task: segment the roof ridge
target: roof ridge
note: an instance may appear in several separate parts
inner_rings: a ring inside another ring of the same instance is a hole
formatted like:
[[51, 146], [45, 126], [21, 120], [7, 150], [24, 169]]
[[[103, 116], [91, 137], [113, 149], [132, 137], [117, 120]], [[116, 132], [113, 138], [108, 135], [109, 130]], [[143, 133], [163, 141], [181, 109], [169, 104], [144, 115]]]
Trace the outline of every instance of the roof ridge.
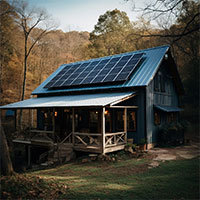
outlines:
[[161, 46], [151, 47], [146, 49], [142, 49], [134, 51], [126, 52], [118, 54], [111, 55], [102, 57], [87, 59], [89, 60], [83, 60], [69, 63], [63, 64], [62, 65], [76, 64], [78, 63], [87, 62], [95, 60], [102, 60], [100, 59], [115, 57], [123, 55], [128, 55], [128, 54], [140, 52], [145, 51], [154, 50], [152, 49], [166, 48], [166, 47], [170, 48], [170, 45], [163, 45]]

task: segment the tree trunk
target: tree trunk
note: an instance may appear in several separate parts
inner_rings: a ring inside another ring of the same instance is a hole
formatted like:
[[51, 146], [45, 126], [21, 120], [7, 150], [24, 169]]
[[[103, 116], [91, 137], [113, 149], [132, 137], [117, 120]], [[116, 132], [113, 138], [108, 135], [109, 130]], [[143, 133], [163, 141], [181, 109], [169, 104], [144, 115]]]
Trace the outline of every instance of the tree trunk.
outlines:
[[[28, 59], [27, 50], [27, 37], [25, 34], [25, 45], [24, 60], [24, 70], [23, 81], [22, 92], [21, 101], [25, 100], [24, 99], [25, 93], [26, 84], [26, 80], [27, 64], [27, 57]], [[23, 113], [21, 108], [20, 110], [19, 125], [21, 131], [23, 129], [22, 125], [23, 117]]]
[[9, 147], [8, 146], [6, 137], [2, 126], [1, 119], [1, 111], [0, 114], [0, 149], [1, 155], [0, 160], [1, 174], [4, 175], [10, 175], [14, 174], [13, 166], [11, 160], [9, 151]]

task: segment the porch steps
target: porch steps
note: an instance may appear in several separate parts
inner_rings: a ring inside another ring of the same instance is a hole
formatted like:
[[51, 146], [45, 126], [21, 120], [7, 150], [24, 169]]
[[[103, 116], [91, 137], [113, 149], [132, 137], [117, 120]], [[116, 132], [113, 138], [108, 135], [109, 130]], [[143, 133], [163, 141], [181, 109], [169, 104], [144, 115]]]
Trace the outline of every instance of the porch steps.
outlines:
[[70, 144], [67, 144], [63, 143], [65, 144], [54, 145], [54, 147], [48, 151], [48, 154], [46, 164], [48, 165], [52, 165], [58, 163], [64, 163], [69, 161], [73, 159], [75, 155], [73, 148], [74, 147]]

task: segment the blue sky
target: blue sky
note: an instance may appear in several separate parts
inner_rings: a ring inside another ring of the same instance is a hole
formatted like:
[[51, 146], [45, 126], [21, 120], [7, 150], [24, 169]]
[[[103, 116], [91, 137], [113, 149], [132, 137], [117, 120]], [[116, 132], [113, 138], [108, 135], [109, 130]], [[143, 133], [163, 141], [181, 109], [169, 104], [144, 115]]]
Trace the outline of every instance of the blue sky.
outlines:
[[[107, 10], [112, 10], [116, 8], [122, 11], [125, 11], [129, 17], [131, 21], [136, 20], [136, 16], [137, 16], [132, 10], [132, 6], [131, 2], [128, 2], [128, 3], [123, 0], [25, 0], [28, 1], [31, 6], [41, 7], [46, 9], [48, 13], [52, 15], [52, 16], [60, 25], [57, 29], [61, 29], [66, 32], [67, 31], [77, 30], [78, 31], [87, 31], [91, 32], [94, 28], [94, 26], [97, 22], [100, 15], [104, 14]], [[144, 0], [140, 1], [141, 2]]]

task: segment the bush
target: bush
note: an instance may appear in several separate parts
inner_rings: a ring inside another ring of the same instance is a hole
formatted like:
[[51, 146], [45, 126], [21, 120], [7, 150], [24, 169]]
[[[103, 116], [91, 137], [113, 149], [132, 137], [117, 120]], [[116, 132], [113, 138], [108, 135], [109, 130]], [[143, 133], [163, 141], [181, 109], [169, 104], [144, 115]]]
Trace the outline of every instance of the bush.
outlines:
[[189, 125], [190, 124], [186, 121], [182, 121], [178, 122], [168, 123], [161, 126], [158, 135], [158, 144], [162, 146], [163, 145], [175, 145], [179, 144], [184, 143], [184, 133], [188, 127]]

